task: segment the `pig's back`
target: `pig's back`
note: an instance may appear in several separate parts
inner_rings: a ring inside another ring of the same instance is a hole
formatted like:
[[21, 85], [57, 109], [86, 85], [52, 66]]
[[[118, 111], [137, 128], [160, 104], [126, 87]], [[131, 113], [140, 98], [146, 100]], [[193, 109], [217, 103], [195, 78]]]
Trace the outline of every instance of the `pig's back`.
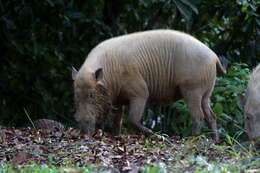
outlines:
[[152, 31], [140, 32], [123, 36], [116, 37], [103, 42], [91, 51], [86, 61], [92, 67], [102, 66], [106, 74], [107, 81], [114, 81], [114, 83], [121, 83], [116, 80], [125, 80], [119, 75], [123, 74], [136, 75], [141, 75], [147, 84], [150, 96], [156, 98], [167, 98], [170, 96], [174, 95], [175, 88], [179, 85], [188, 84], [186, 85], [197, 84], [206, 85], [204, 83], [215, 78], [217, 55], [206, 46], [191, 36], [177, 31], [167, 30], [156, 30]]

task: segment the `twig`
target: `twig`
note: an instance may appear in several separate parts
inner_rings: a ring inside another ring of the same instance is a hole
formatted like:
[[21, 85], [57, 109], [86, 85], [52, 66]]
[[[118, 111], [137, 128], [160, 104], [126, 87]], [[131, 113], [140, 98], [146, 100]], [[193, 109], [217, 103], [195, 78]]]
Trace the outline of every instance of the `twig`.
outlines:
[[167, 144], [171, 146], [173, 146], [173, 143], [169, 140], [167, 135], [161, 135], [157, 133], [155, 133], [152, 135], [166, 143]]
[[36, 128], [28, 113], [26, 109], [24, 108], [23, 108], [26, 115], [32, 125], [35, 130]]

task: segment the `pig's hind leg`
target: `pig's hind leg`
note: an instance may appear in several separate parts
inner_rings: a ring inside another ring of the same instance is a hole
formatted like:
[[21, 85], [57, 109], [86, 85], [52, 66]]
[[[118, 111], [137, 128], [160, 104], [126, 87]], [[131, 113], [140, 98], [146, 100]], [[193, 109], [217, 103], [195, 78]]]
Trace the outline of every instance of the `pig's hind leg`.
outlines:
[[211, 94], [211, 90], [210, 92], [206, 92], [202, 99], [202, 106], [205, 116], [205, 118], [209, 128], [212, 130], [214, 140], [217, 142], [219, 142], [219, 137], [217, 129], [217, 125], [214, 114], [210, 106], [210, 99], [209, 99]]
[[201, 101], [202, 99], [201, 88], [188, 87], [184, 86], [182, 87], [180, 87], [182, 95], [187, 105], [191, 116], [192, 122], [192, 135], [199, 135], [200, 133], [204, 118], [204, 113], [202, 109]]

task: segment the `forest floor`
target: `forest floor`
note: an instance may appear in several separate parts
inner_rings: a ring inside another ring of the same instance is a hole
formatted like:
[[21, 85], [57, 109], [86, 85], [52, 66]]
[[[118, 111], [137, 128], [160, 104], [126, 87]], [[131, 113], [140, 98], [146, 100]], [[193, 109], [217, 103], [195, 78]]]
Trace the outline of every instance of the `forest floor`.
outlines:
[[132, 172], [130, 173], [140, 172], [152, 173], [161, 172], [250, 172], [248, 173], [260, 172], [260, 155], [259, 150], [256, 150], [253, 145], [249, 144], [245, 146], [234, 141], [229, 144], [224, 143], [216, 144], [210, 139], [208, 139], [204, 136], [192, 137], [181, 139], [177, 137], [170, 137], [158, 139], [157, 137], [145, 137], [141, 135], [123, 135], [114, 137], [105, 135], [101, 132], [92, 137], [80, 133], [80, 131], [71, 128], [63, 130], [37, 130], [33, 128], [24, 128], [18, 129], [1, 127], [0, 130], [0, 172], [19, 172], [22, 170], [28, 170], [22, 172], [35, 172], [36, 168], [40, 172], [122, 172]]

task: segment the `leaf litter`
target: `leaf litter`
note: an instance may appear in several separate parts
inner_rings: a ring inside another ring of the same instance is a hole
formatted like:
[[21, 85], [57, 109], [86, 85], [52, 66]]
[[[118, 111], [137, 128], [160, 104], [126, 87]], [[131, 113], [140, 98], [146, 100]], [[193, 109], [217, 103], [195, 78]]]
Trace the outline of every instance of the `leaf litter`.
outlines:
[[115, 170], [111, 172], [137, 172], [144, 169], [145, 165], [162, 165], [170, 172], [193, 172], [199, 168], [203, 168], [209, 170], [214, 170], [219, 165], [231, 164], [236, 166], [241, 170], [253, 170], [260, 171], [260, 153], [249, 147], [247, 151], [228, 145], [217, 145], [210, 139], [208, 139], [204, 136], [191, 137], [183, 139], [175, 136], [167, 137], [167, 142], [164, 138], [150, 137], [146, 137], [142, 135], [130, 135], [110, 136], [100, 131], [93, 137], [83, 134], [80, 130], [72, 128], [65, 128], [59, 125], [60, 128], [21, 128], [17, 129], [0, 127], [0, 164], [9, 163], [15, 166], [31, 163], [44, 164], [50, 164], [58, 166], [71, 166], [76, 165], [80, 167], [86, 165], [93, 165], [100, 168], [108, 170]]

